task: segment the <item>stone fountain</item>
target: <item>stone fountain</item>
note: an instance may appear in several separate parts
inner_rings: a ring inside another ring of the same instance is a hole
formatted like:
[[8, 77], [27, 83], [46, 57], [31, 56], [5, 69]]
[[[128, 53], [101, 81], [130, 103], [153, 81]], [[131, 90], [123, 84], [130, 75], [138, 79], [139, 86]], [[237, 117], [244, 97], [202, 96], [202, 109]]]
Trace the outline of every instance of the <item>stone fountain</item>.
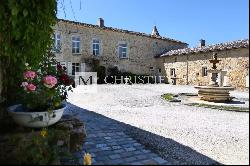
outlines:
[[211, 80], [208, 86], [197, 86], [194, 88], [198, 89], [198, 95], [200, 98], [202, 100], [216, 102], [230, 102], [233, 98], [234, 97], [230, 97], [230, 91], [234, 90], [234, 88], [229, 86], [219, 86], [218, 81], [217, 83], [218, 74], [223, 70], [218, 70], [216, 64], [220, 62], [222, 60], [218, 60], [217, 57], [217, 53], [214, 53], [213, 55], [213, 59], [210, 59], [209, 62], [213, 64], [212, 69], [208, 70], [207, 72], [212, 74]]

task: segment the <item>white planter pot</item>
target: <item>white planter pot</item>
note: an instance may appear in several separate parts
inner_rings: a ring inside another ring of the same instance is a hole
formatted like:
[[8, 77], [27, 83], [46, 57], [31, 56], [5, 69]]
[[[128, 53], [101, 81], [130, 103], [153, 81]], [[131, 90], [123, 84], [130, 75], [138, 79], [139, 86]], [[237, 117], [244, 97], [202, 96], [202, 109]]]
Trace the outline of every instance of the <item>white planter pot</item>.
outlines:
[[60, 120], [66, 107], [66, 105], [62, 106], [64, 107], [56, 110], [53, 110], [52, 113], [48, 113], [47, 111], [43, 112], [27, 112], [23, 111], [21, 103], [17, 105], [14, 105], [8, 108], [8, 111], [16, 123], [22, 126], [34, 128], [40, 128], [49, 126], [54, 124]]

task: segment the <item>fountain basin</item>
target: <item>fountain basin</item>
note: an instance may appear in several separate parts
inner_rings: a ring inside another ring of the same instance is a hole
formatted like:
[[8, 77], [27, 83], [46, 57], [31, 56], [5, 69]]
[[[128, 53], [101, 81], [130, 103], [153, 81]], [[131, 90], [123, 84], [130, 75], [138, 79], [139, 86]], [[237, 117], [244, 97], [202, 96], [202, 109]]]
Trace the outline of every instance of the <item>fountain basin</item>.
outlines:
[[219, 87], [201, 86], [197, 86], [194, 88], [198, 89], [198, 95], [200, 98], [202, 100], [216, 102], [227, 102], [232, 101], [233, 97], [230, 97], [230, 91], [232, 91], [235, 89], [232, 87]]

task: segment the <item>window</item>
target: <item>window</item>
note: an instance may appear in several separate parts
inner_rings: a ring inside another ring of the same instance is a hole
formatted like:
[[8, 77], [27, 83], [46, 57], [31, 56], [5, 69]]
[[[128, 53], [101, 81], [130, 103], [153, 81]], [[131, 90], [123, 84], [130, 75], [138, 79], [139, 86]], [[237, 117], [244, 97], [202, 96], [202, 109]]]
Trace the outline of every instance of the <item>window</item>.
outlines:
[[175, 68], [171, 68], [170, 71], [170, 76], [175, 76]]
[[100, 41], [96, 39], [94, 39], [93, 42], [93, 55], [97, 56], [100, 55]]
[[127, 44], [119, 44], [119, 58], [127, 58]]
[[207, 76], [207, 67], [202, 67], [202, 74], [203, 78], [205, 76]]
[[53, 33], [54, 46], [52, 51], [55, 52], [60, 52], [61, 50], [61, 34], [59, 33], [55, 33], [54, 35]]
[[74, 36], [72, 38], [72, 52], [73, 54], [77, 54], [80, 53], [80, 37]]
[[75, 75], [75, 72], [80, 72], [80, 63], [72, 63], [72, 75]]
[[154, 49], [157, 48], [158, 44], [158, 42], [153, 42], [152, 46]]
[[150, 71], [153, 71], [154, 69], [154, 67], [152, 65], [150, 68]]

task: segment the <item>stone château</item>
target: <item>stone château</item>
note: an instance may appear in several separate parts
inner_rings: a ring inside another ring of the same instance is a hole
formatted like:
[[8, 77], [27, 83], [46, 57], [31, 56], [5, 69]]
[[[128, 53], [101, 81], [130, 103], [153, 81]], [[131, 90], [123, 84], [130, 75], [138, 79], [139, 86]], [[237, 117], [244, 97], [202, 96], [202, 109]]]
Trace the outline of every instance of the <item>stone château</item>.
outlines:
[[219, 58], [222, 58], [221, 69], [225, 70], [220, 75], [221, 84], [226, 81], [224, 79], [228, 77], [228, 82], [233, 86], [240, 88], [245, 88], [247, 83], [246, 78], [249, 73], [249, 40], [244, 40], [220, 44], [209, 46], [205, 46], [205, 40], [201, 40], [199, 48], [188, 48], [188, 44], [184, 42], [160, 36], [156, 26], [154, 26], [151, 34], [148, 34], [120, 29], [105, 26], [103, 18], [99, 18], [96, 25], [89, 24], [60, 19], [58, 21], [54, 28], [55, 32], [54, 38], [55, 42], [55, 46], [54, 51], [56, 55], [56, 59], [64, 66], [68, 67], [68, 74], [73, 75], [77, 72], [89, 71], [93, 71], [94, 60], [98, 60], [100, 65], [108, 69], [116, 66], [121, 71], [130, 72], [136, 74], [141, 74], [157, 76], [166, 76], [166, 82], [171, 82], [172, 77], [177, 77], [177, 84], [184, 84], [199, 85], [206, 84], [208, 79], [206, 70], [210, 67], [207, 60], [211, 58], [213, 52], [217, 52]]

